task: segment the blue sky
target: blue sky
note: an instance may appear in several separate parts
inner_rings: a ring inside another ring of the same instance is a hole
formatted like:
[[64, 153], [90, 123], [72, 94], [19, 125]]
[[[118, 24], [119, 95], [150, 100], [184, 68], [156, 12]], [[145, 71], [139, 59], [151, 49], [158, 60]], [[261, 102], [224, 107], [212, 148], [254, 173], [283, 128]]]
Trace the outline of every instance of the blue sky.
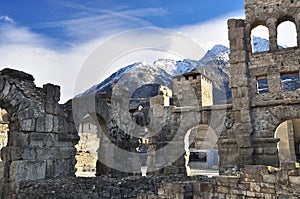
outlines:
[[84, 41], [102, 35], [108, 34], [113, 30], [120, 30], [126, 27], [131, 28], [150, 26], [156, 26], [166, 28], [177, 28], [183, 26], [197, 23], [221, 16], [225, 14], [243, 9], [243, 0], [231, 0], [227, 1], [215, 0], [206, 1], [196, 0], [190, 0], [186, 1], [180, 0], [151, 0], [147, 1], [135, 0], [95, 0], [91, 1], [67, 0], [32, 0], [28, 1], [20, 0], [0, 0], [0, 14], [11, 18], [19, 25], [27, 27], [34, 32], [53, 39], [59, 43], [75, 43], [79, 41]]
[[[186, 1], [180, 0], [103, 0], [32, 0], [28, 1], [20, 0], [0, 0], [0, 68], [9, 67], [25, 71], [34, 75], [38, 86], [48, 82], [61, 85], [62, 93], [62, 101], [72, 97], [76, 78], [82, 64], [89, 54], [106, 39], [131, 29], [147, 27], [155, 27], [166, 28], [180, 32], [195, 40], [201, 44], [206, 51], [216, 44], [228, 45], [226, 22], [228, 18], [240, 18], [244, 16], [243, 6], [244, 0], [212, 0], [208, 1], [196, 0], [190, 0]], [[113, 68], [108, 74], [117, 70]], [[124, 62], [124, 66], [129, 63]]]

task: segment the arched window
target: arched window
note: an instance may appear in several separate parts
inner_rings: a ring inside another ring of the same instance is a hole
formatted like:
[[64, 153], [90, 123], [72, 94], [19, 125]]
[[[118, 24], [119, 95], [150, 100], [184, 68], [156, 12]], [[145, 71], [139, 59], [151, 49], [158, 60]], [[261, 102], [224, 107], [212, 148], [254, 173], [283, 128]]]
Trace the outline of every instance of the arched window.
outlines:
[[281, 23], [280, 23], [277, 28], [277, 43], [278, 49], [293, 47], [297, 46], [297, 37], [296, 24], [291, 21], [285, 21]]
[[257, 26], [251, 30], [251, 37], [252, 53], [265, 52], [269, 51], [269, 30], [266, 26], [262, 25], [258, 25], [260, 26]]

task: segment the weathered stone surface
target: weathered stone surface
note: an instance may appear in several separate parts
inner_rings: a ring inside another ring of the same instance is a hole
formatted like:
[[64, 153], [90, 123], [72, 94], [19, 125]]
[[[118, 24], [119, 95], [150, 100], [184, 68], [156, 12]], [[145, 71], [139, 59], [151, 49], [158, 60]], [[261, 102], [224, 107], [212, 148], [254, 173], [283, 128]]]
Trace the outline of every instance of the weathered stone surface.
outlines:
[[15, 179], [15, 181], [32, 180], [45, 179], [46, 167], [46, 161], [26, 161], [23, 160], [19, 161], [13, 161], [10, 165], [10, 171], [9, 175]]
[[292, 184], [297, 186], [298, 185], [299, 187], [300, 183], [300, 176], [289, 176], [289, 180]]
[[[1, 89], [0, 96], [1, 108], [4, 108], [7, 112], [6, 116], [9, 123], [8, 141], [7, 146], [1, 143], [1, 152], [0, 185], [4, 190], [0, 192], [0, 198], [5, 195], [8, 199], [17, 190], [15, 185], [20, 181], [29, 180], [35, 180], [69, 175], [74, 174], [75, 156], [74, 139], [66, 138], [64, 141], [60, 140], [58, 134], [70, 133], [76, 135], [76, 131], [74, 123], [68, 121], [67, 119], [71, 113], [70, 109], [58, 104], [60, 93], [58, 86], [50, 85], [46, 85], [43, 89], [38, 88], [34, 85], [32, 76], [22, 72], [9, 69], [5, 69], [0, 72], [0, 85]], [[59, 169], [57, 164], [52, 163], [64, 157], [63, 163]], [[59, 118], [63, 118], [65, 122], [64, 128], [59, 128]], [[67, 147], [71, 148], [69, 151], [61, 150], [60, 147]]]
[[276, 177], [277, 176], [273, 175], [269, 174], [271, 175], [263, 175], [263, 182], [268, 183], [276, 183]]
[[[41, 88], [35, 87], [32, 76], [23, 72], [7, 69], [0, 71], [0, 104], [9, 112], [9, 145], [1, 150], [0, 179], [5, 179], [11, 183], [1, 181], [0, 186], [7, 193], [12, 194], [15, 183], [27, 180], [33, 180], [74, 175], [75, 153], [74, 146], [79, 138], [75, 128], [87, 114], [91, 115], [98, 128], [97, 133], [101, 143], [98, 152], [99, 157], [117, 164], [118, 169], [124, 166], [135, 168], [129, 172], [121, 172], [107, 167], [98, 160], [97, 175], [105, 174], [114, 176], [135, 175], [139, 167], [137, 158], [128, 157], [126, 163], [117, 163], [118, 159], [125, 158], [110, 146], [109, 142], [128, 152], [136, 152], [139, 136], [146, 131], [150, 132], [148, 165], [151, 165], [151, 172], [155, 170], [155, 166], [164, 164], [169, 165], [159, 171], [166, 175], [174, 173], [182, 173], [186, 171], [185, 166], [183, 144], [185, 136], [189, 130], [200, 124], [205, 124], [217, 132], [220, 161], [220, 174], [232, 174], [238, 172], [236, 168], [243, 167], [247, 164], [258, 164], [278, 166], [279, 162], [277, 146], [279, 139], [274, 138], [275, 130], [282, 121], [300, 117], [300, 107], [299, 90], [291, 91], [282, 90], [281, 74], [299, 73], [299, 63], [300, 51], [298, 47], [281, 50], [277, 46], [277, 28], [278, 22], [287, 20], [299, 21], [299, 2], [295, 1], [273, 0], [246, 0], [245, 6], [246, 12], [246, 20], [228, 20], [228, 26], [229, 30], [231, 74], [230, 84], [233, 99], [231, 105], [226, 105], [222, 107], [210, 106], [211, 97], [209, 92], [203, 92], [209, 87], [202, 87], [205, 76], [194, 72], [174, 77], [174, 105], [166, 110], [161, 97], [152, 100], [156, 105], [152, 107], [153, 115], [144, 109], [129, 113], [127, 106], [130, 93], [124, 91], [124, 96], [95, 95], [73, 100], [64, 105], [59, 105], [60, 92], [58, 86], [48, 84]], [[161, 185], [156, 194], [151, 193], [150, 197], [180, 198], [199, 197], [225, 198], [229, 193], [233, 198], [246, 197], [250, 198], [261, 197], [267, 198], [284, 197], [299, 197], [299, 191], [297, 187], [299, 171], [290, 164], [282, 165], [282, 170], [275, 174], [263, 167], [245, 167], [245, 173], [240, 173], [240, 177], [230, 178], [222, 177], [213, 179], [212, 186], [207, 186], [204, 192], [200, 192], [201, 185], [195, 186], [190, 182], [166, 183]], [[264, 25], [268, 27], [270, 34], [270, 51], [257, 54], [252, 52], [250, 33], [256, 25]], [[268, 93], [260, 94], [257, 85], [258, 79], [263, 76], [268, 78]], [[93, 193], [92, 197], [112, 197], [111, 189], [106, 189], [102, 192]], [[165, 149], [158, 151], [173, 142], [175, 144], [169, 152]], [[126, 192], [122, 193], [124, 198], [132, 196]], [[292, 183], [293, 191], [287, 186]], [[121, 194], [119, 186], [116, 193]], [[203, 99], [205, 93], [209, 95]], [[283, 185], [277, 187], [273, 184]], [[196, 192], [193, 187], [198, 187]], [[300, 36], [297, 43], [300, 44]], [[177, 155], [175, 159], [170, 157]], [[55, 189], [53, 194], [57, 194]]]

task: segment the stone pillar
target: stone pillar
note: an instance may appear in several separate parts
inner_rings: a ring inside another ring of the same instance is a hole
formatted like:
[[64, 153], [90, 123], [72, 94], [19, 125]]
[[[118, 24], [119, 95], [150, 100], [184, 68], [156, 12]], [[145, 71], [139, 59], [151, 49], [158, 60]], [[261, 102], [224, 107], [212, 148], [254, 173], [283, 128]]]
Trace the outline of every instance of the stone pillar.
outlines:
[[287, 127], [288, 139], [290, 151], [290, 160], [292, 161], [296, 161], [295, 144], [295, 138], [294, 140], [295, 133], [293, 121], [294, 122], [293, 120], [288, 120], [287, 123]]
[[230, 48], [231, 52], [230, 57], [230, 62], [231, 66], [230, 73], [231, 73], [230, 86], [232, 90], [233, 104], [233, 110], [235, 114], [236, 124], [233, 126], [238, 146], [239, 160], [236, 164], [238, 166], [242, 166], [253, 163], [252, 157], [253, 149], [251, 137], [252, 131], [251, 119], [250, 106], [250, 90], [248, 68], [248, 62], [249, 60], [248, 55], [250, 47], [246, 41], [248, 41], [246, 37], [244, 20], [236, 20], [232, 19], [228, 21]]
[[276, 51], [278, 49], [277, 40], [277, 30], [276, 21], [274, 19], [270, 19], [268, 20], [269, 32], [269, 38], [270, 52]]

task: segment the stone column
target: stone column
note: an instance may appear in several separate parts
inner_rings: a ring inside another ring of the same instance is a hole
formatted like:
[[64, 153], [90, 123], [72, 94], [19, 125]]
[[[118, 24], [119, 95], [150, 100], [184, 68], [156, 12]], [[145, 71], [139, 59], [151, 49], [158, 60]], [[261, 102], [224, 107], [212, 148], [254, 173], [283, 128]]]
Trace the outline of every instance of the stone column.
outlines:
[[246, 35], [250, 36], [246, 32], [245, 27], [244, 20], [235, 20], [233, 19], [228, 21], [229, 34], [230, 46], [231, 53], [230, 54], [230, 62], [231, 66], [230, 73], [231, 73], [230, 86], [232, 90], [233, 104], [233, 110], [235, 114], [236, 124], [233, 126], [238, 146], [239, 160], [236, 164], [238, 166], [242, 166], [253, 163], [252, 157], [253, 149], [251, 137], [252, 131], [251, 119], [250, 106], [251, 95], [249, 82], [248, 63], [249, 60], [248, 55], [249, 51], [251, 48], [248, 43], [248, 39]]

